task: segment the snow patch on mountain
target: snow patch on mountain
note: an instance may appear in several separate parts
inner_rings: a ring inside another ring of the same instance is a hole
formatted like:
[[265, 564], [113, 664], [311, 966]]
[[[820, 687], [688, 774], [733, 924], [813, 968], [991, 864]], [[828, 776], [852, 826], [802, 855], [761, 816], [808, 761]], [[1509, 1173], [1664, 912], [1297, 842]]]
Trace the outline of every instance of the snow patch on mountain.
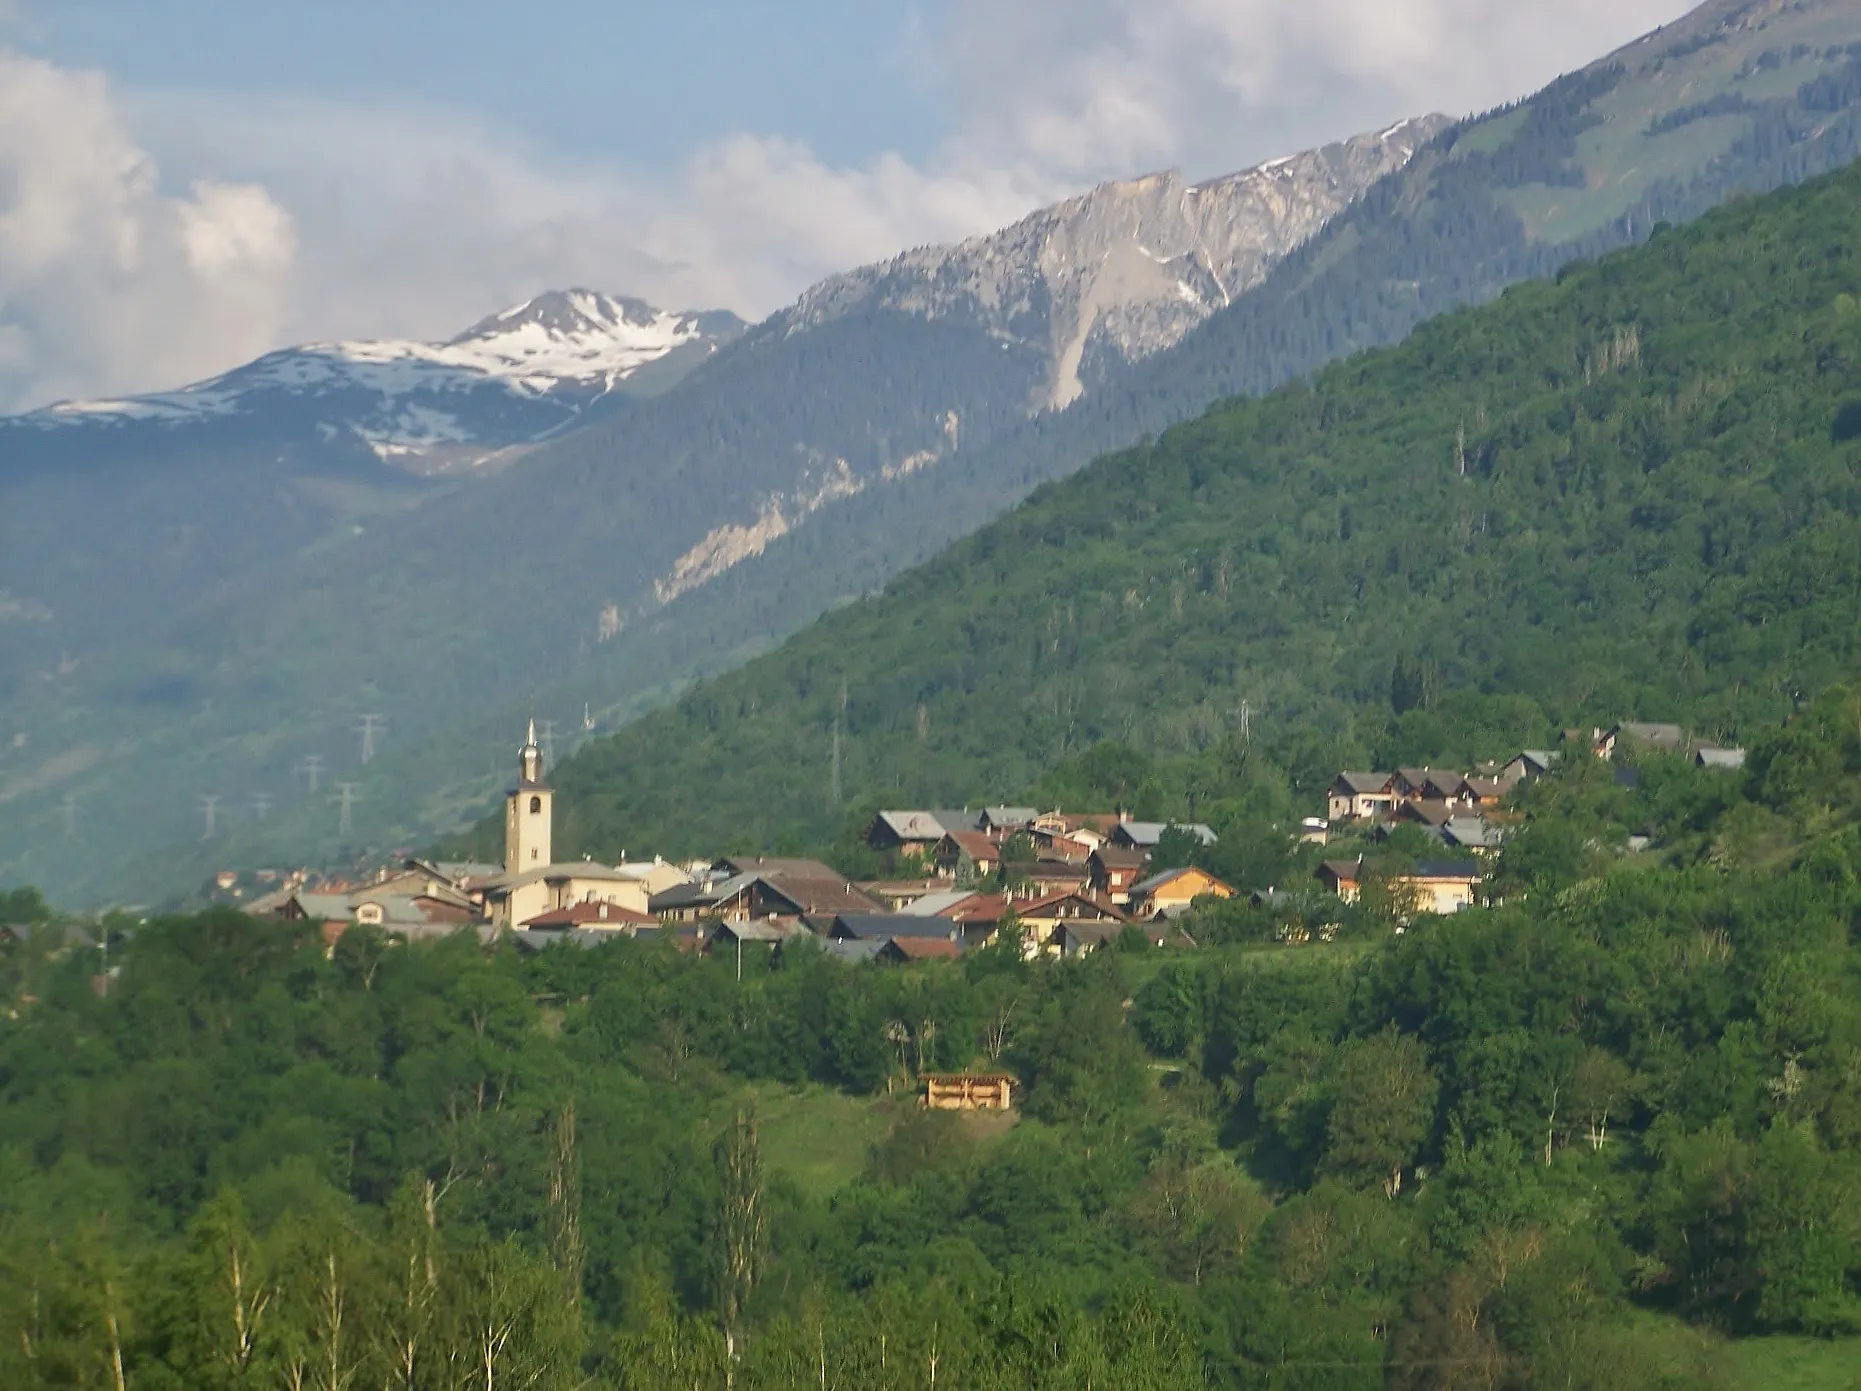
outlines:
[[509, 445], [557, 429], [591, 402], [621, 386], [642, 369], [679, 353], [706, 355], [742, 334], [746, 326], [731, 313], [666, 312], [639, 301], [582, 290], [549, 293], [484, 320], [443, 344], [398, 340], [315, 343], [275, 352], [219, 377], [174, 391], [118, 399], [63, 402], [15, 419], [15, 423], [51, 429], [110, 423], [179, 427], [316, 407], [318, 434], [350, 433], [384, 456], [414, 454], [434, 445]]

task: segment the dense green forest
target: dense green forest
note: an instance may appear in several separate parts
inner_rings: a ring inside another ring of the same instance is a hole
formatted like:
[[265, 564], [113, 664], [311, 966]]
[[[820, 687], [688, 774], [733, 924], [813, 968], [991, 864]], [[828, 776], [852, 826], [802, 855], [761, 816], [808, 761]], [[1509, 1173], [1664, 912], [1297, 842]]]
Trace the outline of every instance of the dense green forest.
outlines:
[[[101, 945], [55, 950], [42, 930], [0, 949], [0, 1383], [10, 1388], [1026, 1388], [1685, 1387], [1852, 1384], [1861, 1323], [1861, 692], [1838, 688], [1756, 740], [1742, 774], [1649, 757], [1636, 787], [1588, 757], [1518, 793], [1523, 828], [1492, 869], [1491, 906], [1393, 931], [1384, 908], [1331, 906], [1337, 940], [1278, 946], [1271, 911], [1226, 904], [1196, 910], [1199, 951], [1111, 950], [1080, 961], [1025, 963], [1011, 944], [916, 968], [852, 967], [803, 949], [737, 963], [638, 941], [526, 955], [470, 936], [410, 947], [355, 929], [330, 950], [299, 926], [220, 912], [115, 928], [103, 979]], [[915, 1075], [970, 1064], [1011, 1069], [1023, 1086], [1015, 1121], [922, 1113], [909, 1100]], [[47, 916], [24, 894], [5, 905], [15, 919]]]
[[[1683, 720], [1705, 737], [1731, 741], [1852, 670], [1861, 645], [1861, 274], [1854, 246], [1861, 168], [1798, 189], [1734, 204], [1694, 225], [1426, 325], [1401, 347], [1362, 355], [1261, 399], [1240, 399], [1038, 493], [1013, 514], [745, 667], [583, 752], [560, 772], [559, 835], [571, 850], [611, 857], [619, 845], [679, 852], [832, 841], [863, 808], [1015, 800], [1046, 778], [1051, 796], [1146, 783], [1143, 767], [1195, 763], [1201, 785], [1159, 776], [1140, 810], [1179, 817], [1224, 801], [1258, 814], [1268, 787], [1290, 813], [1341, 766], [1508, 755], [1566, 725], [1637, 718]], [[1053, 767], [1093, 762], [1104, 743], [1136, 773], [1054, 780]], [[832, 803], [830, 769], [836, 727], [847, 806]], [[1223, 744], [1235, 749], [1224, 763], [1199, 757]]]

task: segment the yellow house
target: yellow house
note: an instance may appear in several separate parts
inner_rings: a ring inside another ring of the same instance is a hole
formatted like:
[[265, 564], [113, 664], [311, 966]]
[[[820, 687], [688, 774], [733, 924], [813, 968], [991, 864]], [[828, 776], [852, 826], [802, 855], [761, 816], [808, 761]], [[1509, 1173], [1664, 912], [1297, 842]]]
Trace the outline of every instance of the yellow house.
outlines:
[[1183, 911], [1199, 897], [1231, 898], [1234, 892], [1232, 888], [1204, 870], [1192, 866], [1167, 871], [1148, 877], [1130, 888], [1130, 911], [1133, 917], [1151, 918], [1160, 914], [1169, 915]]
[[[1389, 882], [1393, 887], [1414, 893], [1416, 912], [1435, 914], [1450, 914], [1472, 906], [1482, 879], [1481, 867], [1475, 861], [1421, 861], [1408, 872], [1393, 877]], [[1345, 902], [1355, 902], [1361, 894], [1363, 867], [1362, 861], [1327, 861], [1318, 868], [1317, 876]]]

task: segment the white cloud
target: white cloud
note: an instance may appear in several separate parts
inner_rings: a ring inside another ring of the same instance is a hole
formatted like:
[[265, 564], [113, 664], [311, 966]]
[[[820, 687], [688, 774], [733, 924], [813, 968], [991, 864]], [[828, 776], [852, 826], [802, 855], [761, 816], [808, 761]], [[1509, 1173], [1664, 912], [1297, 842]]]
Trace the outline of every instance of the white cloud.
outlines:
[[[303, 96], [140, 93], [130, 108], [134, 140], [102, 79], [0, 53], [0, 185], [20, 194], [0, 207], [0, 400], [159, 387], [228, 367], [284, 340], [359, 336], [446, 336], [493, 309], [551, 286], [585, 283], [677, 306], [723, 306], [760, 316], [824, 275], [916, 245], [984, 231], [1097, 180], [1174, 164], [1208, 175], [1430, 110], [1473, 111], [1514, 97], [1685, 10], [1682, 0], [1024, 0], [940, 0], [913, 29], [903, 65], [931, 75], [948, 108], [948, 138], [924, 160], [885, 153], [837, 168], [793, 140], [749, 132], [696, 151], [674, 175], [651, 176], [596, 160], [562, 157], [459, 111], [389, 101], [361, 104]], [[158, 151], [171, 188], [144, 149]]]
[[0, 401], [36, 402], [66, 394], [135, 389], [166, 379], [197, 375], [272, 345], [282, 326], [295, 247], [291, 219], [263, 189], [204, 180], [180, 194], [164, 191], [155, 164], [125, 129], [103, 79], [0, 50]]
[[1024, 159], [1089, 178], [1161, 163], [1181, 163], [1203, 174], [1224, 170], [1431, 110], [1463, 115], [1513, 99], [1692, 8], [1686, 0], [1209, 0], [948, 0], [934, 34], [960, 121], [953, 142], [977, 159]]

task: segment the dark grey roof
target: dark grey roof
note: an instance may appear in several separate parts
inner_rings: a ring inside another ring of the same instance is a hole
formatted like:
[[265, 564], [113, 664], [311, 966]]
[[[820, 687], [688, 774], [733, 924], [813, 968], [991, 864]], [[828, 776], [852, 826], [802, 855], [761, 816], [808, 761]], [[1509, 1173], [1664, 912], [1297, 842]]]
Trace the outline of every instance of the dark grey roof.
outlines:
[[1483, 877], [1481, 868], [1475, 861], [1453, 860], [1424, 860], [1416, 863], [1413, 872], [1415, 876], [1425, 878], [1459, 878], [1477, 881]]
[[938, 917], [914, 917], [903, 915], [841, 914], [834, 917], [830, 935], [835, 938], [853, 938], [863, 940], [882, 940], [897, 937], [936, 938], [952, 939], [961, 931], [953, 919]]
[[881, 810], [877, 817], [901, 840], [935, 841], [951, 831], [966, 831], [979, 829], [981, 822], [980, 813], [963, 810]]
[[822, 942], [819, 949], [832, 958], [854, 963], [872, 961], [891, 939], [833, 939]]
[[1456, 817], [1449, 820], [1442, 829], [1442, 834], [1452, 843], [1465, 849], [1497, 849], [1504, 838], [1498, 829], [1479, 817]]
[[1347, 785], [1352, 792], [1361, 794], [1382, 792], [1391, 781], [1392, 775], [1385, 773], [1344, 771], [1339, 774], [1337, 780]]
[[1214, 845], [1218, 840], [1218, 834], [1204, 823], [1160, 823], [1131, 821], [1122, 823], [1115, 829], [1114, 834], [1122, 834], [1134, 845], [1153, 848], [1159, 843], [1164, 832], [1172, 828], [1188, 831], [1198, 837], [1204, 845]]
[[755, 881], [758, 876], [751, 874], [738, 874], [725, 879], [675, 885], [649, 898], [648, 912], [656, 913], [681, 909], [709, 907], [733, 898]]
[[1686, 739], [1681, 725], [1665, 723], [1623, 722], [1616, 725], [1609, 733], [1620, 738], [1627, 738], [1665, 748], [1678, 748]]

